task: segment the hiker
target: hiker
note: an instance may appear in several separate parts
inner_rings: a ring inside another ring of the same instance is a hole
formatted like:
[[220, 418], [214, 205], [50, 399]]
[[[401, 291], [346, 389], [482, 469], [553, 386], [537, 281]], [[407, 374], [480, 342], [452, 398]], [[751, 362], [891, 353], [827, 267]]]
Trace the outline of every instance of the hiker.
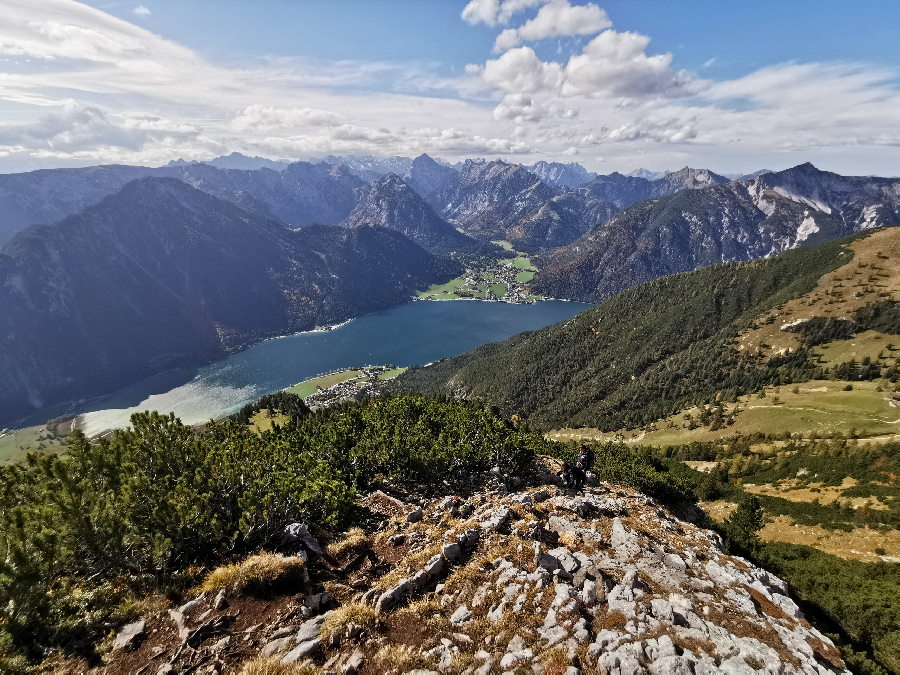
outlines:
[[595, 454], [593, 449], [589, 448], [584, 445], [580, 445], [578, 449], [579, 453], [577, 462], [577, 466], [582, 472], [586, 473], [591, 470], [595, 461]]
[[578, 466], [563, 462], [561, 470], [557, 474], [564, 486], [571, 489], [578, 490], [583, 486], [585, 479], [585, 472]]

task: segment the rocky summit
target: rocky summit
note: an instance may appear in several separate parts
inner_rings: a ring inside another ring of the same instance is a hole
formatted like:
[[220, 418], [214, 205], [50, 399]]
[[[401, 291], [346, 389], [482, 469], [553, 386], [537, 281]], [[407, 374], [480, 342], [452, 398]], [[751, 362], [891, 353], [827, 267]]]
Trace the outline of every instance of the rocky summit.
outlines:
[[363, 499], [370, 515], [368, 531], [357, 529], [323, 546], [303, 527], [293, 527], [284, 557], [305, 559], [305, 580], [290, 593], [250, 599], [231, 589], [201, 595], [184, 605], [122, 628], [107, 672], [255, 672], [275, 672], [276, 665], [296, 664], [302, 673], [564, 673], [657, 674], [680, 673], [848, 673], [834, 644], [806, 621], [783, 580], [739, 557], [724, 553], [718, 535], [681, 518], [643, 493], [609, 484], [596, 484], [578, 493], [543, 484], [511, 492], [499, 483], [465, 498], [418, 499], [376, 492]]

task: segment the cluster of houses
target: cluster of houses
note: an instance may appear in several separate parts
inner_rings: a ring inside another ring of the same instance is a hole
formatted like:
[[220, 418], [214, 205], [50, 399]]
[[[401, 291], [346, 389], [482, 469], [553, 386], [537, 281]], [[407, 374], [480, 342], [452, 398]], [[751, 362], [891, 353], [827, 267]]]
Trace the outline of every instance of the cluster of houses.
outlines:
[[[455, 292], [462, 297], [469, 297], [493, 300], [516, 304], [530, 303], [538, 299], [526, 287], [524, 283], [518, 281], [517, 277], [523, 270], [510, 265], [498, 264], [484, 269], [468, 269], [464, 278], [464, 284]], [[499, 284], [505, 285], [505, 292], [500, 298], [495, 294], [494, 289]], [[483, 292], [486, 287], [488, 289], [487, 293]]]
[[363, 395], [368, 396], [378, 395], [380, 390], [388, 382], [378, 376], [395, 368], [392, 364], [383, 366], [368, 366], [361, 369], [361, 373], [352, 379], [324, 388], [320, 388], [313, 394], [303, 399], [310, 408], [317, 408], [326, 407], [342, 401], [353, 400]]

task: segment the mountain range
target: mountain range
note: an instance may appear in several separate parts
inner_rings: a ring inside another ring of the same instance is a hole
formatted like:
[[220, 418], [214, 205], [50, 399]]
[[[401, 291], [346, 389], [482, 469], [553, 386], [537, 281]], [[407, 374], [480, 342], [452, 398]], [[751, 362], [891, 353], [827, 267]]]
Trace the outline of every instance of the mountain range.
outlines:
[[[643, 426], [692, 406], [715, 401], [728, 401], [766, 386], [813, 380], [823, 372], [808, 347], [874, 329], [890, 334], [900, 334], [900, 303], [888, 268], [900, 246], [900, 228], [893, 227], [815, 246], [804, 247], [761, 260], [716, 265], [641, 283], [565, 321], [423, 367], [411, 368], [392, 384], [396, 391], [458, 396], [498, 406], [543, 428], [592, 427], [606, 431]], [[781, 338], [790, 329], [808, 322], [809, 330], [797, 328], [800, 335], [815, 335], [815, 341]], [[769, 335], [753, 338], [751, 331], [775, 324]], [[789, 301], [793, 312], [774, 324]], [[843, 274], [825, 277], [839, 268]]]
[[[603, 300], [626, 288], [657, 277], [719, 263], [770, 256], [795, 247], [827, 241], [879, 225], [900, 223], [900, 181], [894, 179], [840, 176], [807, 164], [736, 183], [712, 174], [695, 179], [684, 170], [661, 179], [670, 186], [706, 183], [705, 187], [677, 190], [662, 197], [637, 202], [590, 229], [578, 240], [543, 257], [538, 264], [543, 271], [534, 283], [540, 293], [557, 297], [595, 301]], [[667, 188], [654, 181], [650, 187], [663, 193]], [[619, 176], [614, 181], [629, 185], [631, 180]], [[609, 180], [603, 182], [603, 191], [609, 190]]]
[[400, 232], [427, 250], [437, 254], [464, 253], [477, 253], [488, 254], [493, 250], [497, 252], [497, 246], [480, 242], [458, 231], [439, 216], [429, 204], [421, 197], [401, 178], [395, 174], [389, 173], [372, 184], [360, 188], [356, 206], [344, 224], [353, 228], [376, 225]]
[[0, 404], [5, 422], [51, 403], [93, 395], [166, 369], [196, 364], [265, 337], [309, 329], [401, 303], [417, 290], [452, 277], [462, 270], [454, 262], [431, 255], [397, 231], [375, 226], [345, 228], [313, 226], [291, 231], [281, 222], [206, 193], [176, 179], [150, 177], [128, 183], [122, 190], [52, 226], [33, 226], [15, 236], [0, 252]]
[[418, 289], [463, 271], [449, 256], [507, 256], [492, 241], [510, 242], [515, 250], [538, 255], [532, 290], [546, 296], [597, 302], [651, 279], [715, 264], [765, 257], [900, 221], [900, 179], [839, 176], [808, 164], [735, 182], [708, 170], [685, 168], [653, 180], [615, 173], [597, 176], [574, 188], [566, 187], [564, 175], [578, 176], [573, 165], [536, 164], [549, 183], [524, 166], [503, 161], [469, 160], [454, 168], [423, 155], [407, 162], [392, 157], [373, 164], [358, 160], [372, 171], [396, 167], [367, 182], [344, 164], [296, 162], [281, 169], [224, 169], [200, 162], [155, 168], [119, 166], [50, 170], [0, 176], [0, 231], [10, 238], [0, 253], [0, 294], [4, 343], [0, 364], [0, 401], [13, 416], [57, 400], [87, 395], [166, 368], [201, 361], [257, 339], [354, 316], [402, 302]]
[[246, 208], [264, 213], [294, 227], [315, 224], [331, 225], [339, 223], [347, 217], [355, 204], [355, 190], [365, 183], [343, 166], [297, 162], [279, 171], [265, 168], [253, 170], [221, 169], [202, 163], [196, 163], [155, 168], [112, 165], [75, 169], [50, 169], [18, 174], [0, 175], [0, 246], [18, 231], [31, 224], [48, 224], [74, 214], [121, 189], [127, 183], [138, 178], [151, 177], [176, 178], [197, 188]]

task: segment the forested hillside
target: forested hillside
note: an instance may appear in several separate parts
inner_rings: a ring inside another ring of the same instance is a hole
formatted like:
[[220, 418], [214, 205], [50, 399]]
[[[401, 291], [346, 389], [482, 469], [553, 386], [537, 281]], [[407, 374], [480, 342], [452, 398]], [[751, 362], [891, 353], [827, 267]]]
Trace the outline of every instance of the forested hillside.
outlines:
[[[606, 430], [635, 427], [653, 421], [691, 405], [717, 400], [727, 401], [765, 385], [803, 381], [822, 374], [822, 370], [810, 357], [809, 340], [779, 354], [757, 349], [738, 349], [735, 343], [739, 335], [772, 309], [813, 290], [823, 275], [850, 262], [849, 239], [813, 248], [790, 251], [770, 259], [720, 265], [659, 279], [628, 290], [570, 320], [422, 368], [411, 368], [392, 385], [399, 390], [450, 394], [487, 401], [524, 416], [540, 426], [588, 426]], [[853, 332], [864, 331], [881, 317], [894, 315], [895, 297], [881, 298], [882, 290], [875, 284], [859, 287], [856, 305], [877, 307], [877, 311], [853, 310]], [[875, 234], [886, 248], [900, 236], [900, 230], [889, 229]]]
[[96, 394], [169, 368], [193, 365], [265, 337], [305, 330], [401, 303], [431, 283], [445, 281], [462, 271], [456, 263], [431, 255], [398, 232], [378, 227], [345, 228], [310, 226], [294, 232], [280, 222], [242, 209], [174, 179], [145, 178], [54, 226], [33, 226], [18, 234], [0, 252], [0, 422], [6, 422], [55, 402]]

